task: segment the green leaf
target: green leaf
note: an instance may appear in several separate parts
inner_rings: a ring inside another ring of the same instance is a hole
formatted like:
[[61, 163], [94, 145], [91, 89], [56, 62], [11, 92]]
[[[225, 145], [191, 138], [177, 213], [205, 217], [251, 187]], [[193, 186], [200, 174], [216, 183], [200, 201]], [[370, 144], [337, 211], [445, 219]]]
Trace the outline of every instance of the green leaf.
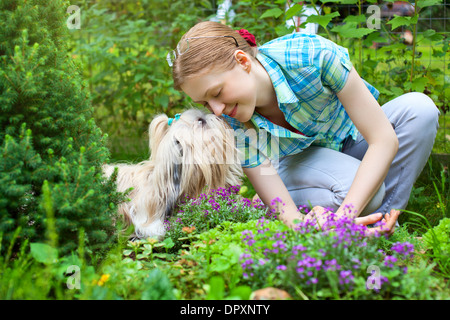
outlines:
[[252, 289], [248, 286], [239, 286], [231, 290], [229, 297], [226, 298], [229, 299], [236, 300], [238, 299], [245, 300], [249, 300], [252, 292]]
[[442, 47], [442, 50], [436, 50], [435, 47], [432, 48], [433, 52], [432, 56], [434, 57], [438, 57], [440, 58], [445, 56], [449, 48], [450, 41], [444, 41], [444, 43]]
[[415, 5], [417, 5], [417, 7], [422, 8], [435, 5], [443, 2], [441, 1], [443, 0], [417, 0], [416, 2], [415, 0]]
[[134, 251], [130, 250], [124, 250], [123, 253], [123, 255], [128, 256]]
[[376, 31], [375, 29], [363, 28], [356, 28], [356, 25], [353, 23], [347, 23], [349, 24], [341, 25], [337, 26], [331, 29], [331, 31], [339, 33], [342, 37], [347, 38], [360, 38], [364, 37], [364, 36]]
[[156, 103], [161, 106], [165, 109], [168, 107], [170, 100], [169, 102], [169, 97], [168, 95], [165, 95], [161, 96], [157, 96], [155, 99]]
[[283, 13], [283, 11], [281, 9], [277, 8], [273, 8], [265, 11], [260, 17], [260, 19], [271, 17], [277, 18], [281, 16]]
[[289, 27], [288, 28], [285, 24], [281, 24], [275, 27], [275, 29], [276, 34], [280, 37], [290, 33], [292, 33], [292, 32], [294, 28], [293, 26]]
[[136, 74], [134, 78], [134, 82], [137, 83], [144, 77], [147, 75], [143, 73], [139, 73], [137, 74]]
[[378, 43], [385, 43], [389, 41], [385, 38], [381, 36], [379, 31], [369, 34], [365, 40], [365, 45], [367, 46], [371, 46], [373, 42]]
[[416, 15], [412, 17], [406, 17], [402, 16], [394, 15], [394, 18], [388, 22], [386, 23], [392, 25], [392, 31], [400, 26], [409, 26], [413, 24], [417, 24], [418, 19], [418, 15]]
[[142, 285], [143, 292], [141, 298], [143, 300], [174, 300], [175, 298], [173, 291], [173, 287], [168, 276], [157, 267], [149, 272], [148, 277], [146, 277]]
[[231, 264], [229, 260], [225, 257], [220, 256], [218, 257], [213, 259], [213, 260], [210, 266], [210, 270], [214, 272], [218, 272], [219, 273], [228, 270], [231, 266]]
[[228, 261], [232, 264], [236, 263], [239, 261], [239, 257], [240, 257], [244, 250], [238, 245], [234, 244], [230, 244], [223, 252], [223, 255], [226, 256]]
[[400, 88], [395, 87], [391, 88], [391, 89], [395, 96], [399, 96], [403, 94], [404, 93], [402, 89]]
[[411, 89], [414, 91], [421, 92], [423, 92], [428, 82], [428, 78], [426, 77], [422, 77], [414, 79], [411, 85]]
[[398, 52], [402, 50], [406, 49], [407, 46], [405, 44], [396, 42], [392, 44], [384, 46], [378, 50], [380, 53], [384, 53], [392, 51], [393, 52]]
[[323, 15], [317, 15], [309, 16], [306, 21], [308, 23], [316, 23], [320, 25], [324, 28], [328, 27], [327, 26], [334, 17], [340, 16], [339, 12], [334, 12], [329, 14]]
[[218, 276], [217, 276], [210, 278], [209, 287], [209, 291], [207, 296], [207, 300], [223, 300], [224, 296], [225, 288], [225, 284], [223, 278]]
[[363, 14], [359, 15], [351, 15], [347, 16], [344, 20], [344, 22], [349, 23], [362, 23], [366, 22], [367, 17]]
[[417, 42], [419, 41], [419, 37], [422, 41], [422, 39], [426, 39], [432, 41], [440, 41], [444, 38], [442, 34], [436, 33], [436, 31], [432, 29], [427, 29], [427, 30], [422, 33], [423, 34], [418, 35], [418, 38]]
[[285, 19], [287, 20], [293, 18], [291, 17], [295, 16], [300, 13], [303, 9], [303, 5], [301, 5], [297, 3], [297, 4], [294, 5], [287, 10], [286, 13]]
[[142, 259], [146, 259], [147, 257], [147, 255], [143, 254], [139, 254], [135, 257], [139, 260]]
[[390, 97], [397, 97], [403, 94], [404, 93], [402, 89], [394, 87], [392, 87], [389, 89], [381, 87], [379, 89], [380, 93], [386, 95]]
[[57, 262], [58, 255], [58, 251], [54, 248], [47, 244], [41, 243], [31, 243], [30, 246], [30, 252], [32, 257], [37, 261], [48, 265]]
[[388, 96], [393, 96], [394, 94], [393, 92], [386, 88], [382, 87], [381, 87], [378, 89], [380, 93]]
[[167, 249], [168, 249], [172, 248], [175, 244], [172, 239], [173, 238], [167, 238], [161, 243], [164, 243], [164, 247]]

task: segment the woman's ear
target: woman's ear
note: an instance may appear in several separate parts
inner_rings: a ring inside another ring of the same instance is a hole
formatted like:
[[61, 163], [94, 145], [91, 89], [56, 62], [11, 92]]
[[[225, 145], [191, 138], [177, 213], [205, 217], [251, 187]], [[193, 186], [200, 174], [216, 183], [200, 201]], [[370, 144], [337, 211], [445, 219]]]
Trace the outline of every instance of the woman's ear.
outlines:
[[251, 58], [247, 53], [241, 50], [236, 50], [234, 53], [234, 57], [236, 61], [246, 72], [250, 72], [251, 68], [251, 62], [252, 64]]

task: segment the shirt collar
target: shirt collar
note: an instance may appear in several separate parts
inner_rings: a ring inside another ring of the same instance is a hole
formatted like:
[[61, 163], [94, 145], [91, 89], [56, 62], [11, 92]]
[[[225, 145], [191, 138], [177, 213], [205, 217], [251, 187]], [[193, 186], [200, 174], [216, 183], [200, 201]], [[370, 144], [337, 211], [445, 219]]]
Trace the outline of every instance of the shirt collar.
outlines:
[[262, 65], [268, 73], [271, 80], [273, 84], [276, 94], [279, 105], [283, 104], [298, 103], [299, 101], [297, 97], [291, 88], [280, 66], [277, 62], [265, 55], [258, 51], [257, 58]]

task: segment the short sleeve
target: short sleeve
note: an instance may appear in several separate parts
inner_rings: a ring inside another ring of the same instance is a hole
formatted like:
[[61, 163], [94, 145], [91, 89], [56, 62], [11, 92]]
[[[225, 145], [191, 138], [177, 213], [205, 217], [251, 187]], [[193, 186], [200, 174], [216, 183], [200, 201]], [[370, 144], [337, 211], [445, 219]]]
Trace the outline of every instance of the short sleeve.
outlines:
[[339, 46], [331, 42], [329, 42], [323, 49], [320, 56], [320, 70], [321, 78], [323, 85], [331, 89], [332, 91], [337, 93], [343, 89], [347, 81], [349, 73], [353, 67], [348, 54], [347, 49]]

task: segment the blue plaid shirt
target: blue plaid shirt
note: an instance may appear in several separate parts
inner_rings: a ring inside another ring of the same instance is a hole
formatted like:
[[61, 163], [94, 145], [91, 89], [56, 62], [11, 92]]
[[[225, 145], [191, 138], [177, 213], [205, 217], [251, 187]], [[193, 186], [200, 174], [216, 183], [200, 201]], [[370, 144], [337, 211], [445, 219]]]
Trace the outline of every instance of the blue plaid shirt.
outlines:
[[[251, 121], [255, 128], [251, 129], [235, 119], [224, 115], [225, 119], [235, 131], [237, 146], [241, 153], [241, 163], [244, 168], [249, 168], [258, 166], [267, 158], [275, 161], [284, 156], [298, 153], [311, 145], [326, 147], [336, 150], [341, 150], [343, 140], [351, 135], [355, 140], [358, 132], [339, 100], [336, 93], [343, 89], [352, 66], [346, 49], [320, 36], [298, 33], [294, 33], [271, 41], [258, 48], [257, 58], [269, 74], [275, 90], [279, 106], [289, 124], [303, 134], [299, 134], [272, 123], [257, 113], [252, 116]], [[378, 100], [379, 92], [373, 86], [365, 82], [372, 95]]]

